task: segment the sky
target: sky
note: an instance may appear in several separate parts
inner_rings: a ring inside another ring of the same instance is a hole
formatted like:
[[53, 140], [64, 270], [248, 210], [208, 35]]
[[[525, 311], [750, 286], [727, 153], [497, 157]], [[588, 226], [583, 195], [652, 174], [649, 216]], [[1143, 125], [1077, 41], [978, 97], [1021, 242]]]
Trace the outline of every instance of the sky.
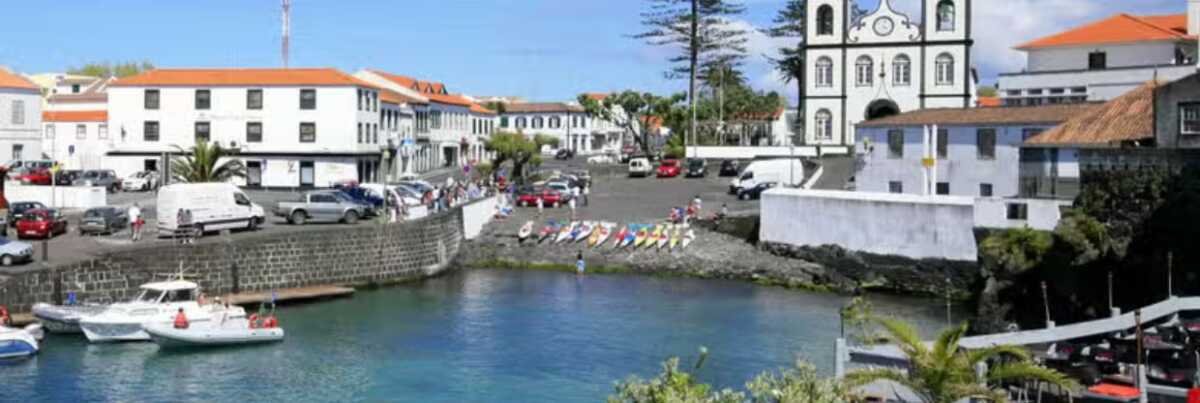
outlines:
[[[666, 93], [686, 90], [687, 81], [664, 79], [670, 50], [648, 46], [628, 36], [642, 30], [639, 13], [648, 7], [645, 0], [292, 0], [291, 67], [334, 67], [350, 73], [367, 67], [446, 83], [453, 94], [520, 96], [533, 101], [567, 101], [584, 92], [609, 92], [627, 89]], [[52, 0], [6, 0], [4, 23], [0, 27], [0, 65], [24, 73], [57, 72], [89, 62], [148, 60], [161, 67], [280, 67], [280, 0]], [[1010, 48], [1019, 43], [1122, 12], [1139, 15], [1183, 13], [1188, 0], [974, 0], [974, 61], [984, 85], [994, 83], [998, 72], [1019, 71], [1025, 62], [1022, 54]], [[745, 73], [754, 88], [780, 91], [794, 100], [796, 90], [771, 71], [765, 57], [792, 41], [773, 39], [752, 31]], [[767, 26], [786, 0], [743, 0], [748, 10], [733, 23], [745, 28]], [[920, 0], [891, 0], [894, 7], [919, 19]], [[861, 7], [873, 11], [881, 0], [858, 0]]]

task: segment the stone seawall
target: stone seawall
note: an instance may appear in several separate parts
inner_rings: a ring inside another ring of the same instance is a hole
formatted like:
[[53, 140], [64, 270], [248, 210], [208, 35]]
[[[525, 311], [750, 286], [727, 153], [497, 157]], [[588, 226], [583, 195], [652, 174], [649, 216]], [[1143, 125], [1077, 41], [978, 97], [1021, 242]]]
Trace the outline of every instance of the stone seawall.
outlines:
[[87, 261], [59, 266], [31, 268], [14, 274], [0, 274], [0, 304], [18, 312], [28, 311], [34, 302], [61, 302], [68, 292], [75, 292], [81, 301], [105, 302], [126, 300], [134, 297], [140, 284], [163, 279], [163, 274], [178, 273], [181, 263], [188, 279], [198, 282], [209, 295], [321, 285], [358, 285], [404, 281], [433, 276], [446, 269], [457, 254], [463, 241], [464, 215], [461, 207], [447, 213], [402, 223], [385, 225], [366, 223], [355, 226], [290, 228], [256, 234], [241, 234], [231, 237], [211, 237], [192, 245], [158, 244], [120, 248], [106, 251]]

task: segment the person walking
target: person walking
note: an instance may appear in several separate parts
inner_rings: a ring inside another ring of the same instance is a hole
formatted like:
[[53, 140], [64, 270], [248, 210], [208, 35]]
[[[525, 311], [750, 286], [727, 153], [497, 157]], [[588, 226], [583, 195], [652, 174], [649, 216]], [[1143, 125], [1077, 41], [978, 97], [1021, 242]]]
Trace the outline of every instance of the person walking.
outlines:
[[141, 228], [143, 224], [139, 203], [134, 203], [129, 209], [127, 214], [131, 230], [131, 241], [139, 241], [141, 237]]
[[589, 198], [590, 190], [590, 184], [584, 184], [582, 192], [583, 198], [583, 205], [585, 206], [589, 206], [590, 204]]
[[577, 197], [571, 197], [568, 202], [569, 207], [572, 221], [576, 220], [576, 207], [577, 203], [576, 201]]

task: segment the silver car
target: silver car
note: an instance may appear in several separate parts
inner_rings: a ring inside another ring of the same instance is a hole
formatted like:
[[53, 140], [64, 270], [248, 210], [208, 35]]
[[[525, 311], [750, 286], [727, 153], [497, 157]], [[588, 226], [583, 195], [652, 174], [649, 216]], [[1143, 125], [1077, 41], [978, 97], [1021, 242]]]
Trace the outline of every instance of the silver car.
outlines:
[[297, 202], [280, 202], [274, 212], [276, 216], [285, 217], [290, 224], [301, 225], [311, 221], [342, 222], [349, 224], [355, 224], [361, 218], [368, 215], [367, 207], [353, 200], [340, 191], [315, 191], [304, 194]]
[[30, 243], [10, 240], [6, 238], [0, 238], [0, 265], [6, 266], [10, 266], [16, 263], [26, 263], [33, 260], [33, 247]]

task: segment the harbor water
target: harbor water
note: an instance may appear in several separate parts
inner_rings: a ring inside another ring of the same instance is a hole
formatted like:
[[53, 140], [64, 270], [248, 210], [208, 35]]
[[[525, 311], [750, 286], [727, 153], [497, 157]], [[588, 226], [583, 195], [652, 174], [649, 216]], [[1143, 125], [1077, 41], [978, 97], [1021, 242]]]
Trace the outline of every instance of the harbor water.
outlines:
[[[49, 335], [40, 355], [28, 360], [0, 362], [1, 401], [292, 401], [535, 402], [601, 402], [613, 389], [613, 383], [630, 375], [653, 377], [664, 358], [679, 356], [689, 363], [702, 345], [711, 353], [697, 376], [707, 383], [738, 389], [757, 373], [790, 366], [798, 357], [813, 363], [826, 374], [832, 374], [834, 341], [839, 333], [839, 311], [849, 297], [759, 286], [742, 282], [620, 275], [577, 275], [554, 272], [494, 270], [468, 270], [409, 285], [359, 292], [352, 298], [281, 308], [279, 315], [288, 337], [280, 344], [239, 348], [160, 352], [154, 343], [91, 345], [81, 336]], [[935, 300], [871, 297], [876, 312], [910, 319], [929, 333], [946, 324], [946, 304]]]

